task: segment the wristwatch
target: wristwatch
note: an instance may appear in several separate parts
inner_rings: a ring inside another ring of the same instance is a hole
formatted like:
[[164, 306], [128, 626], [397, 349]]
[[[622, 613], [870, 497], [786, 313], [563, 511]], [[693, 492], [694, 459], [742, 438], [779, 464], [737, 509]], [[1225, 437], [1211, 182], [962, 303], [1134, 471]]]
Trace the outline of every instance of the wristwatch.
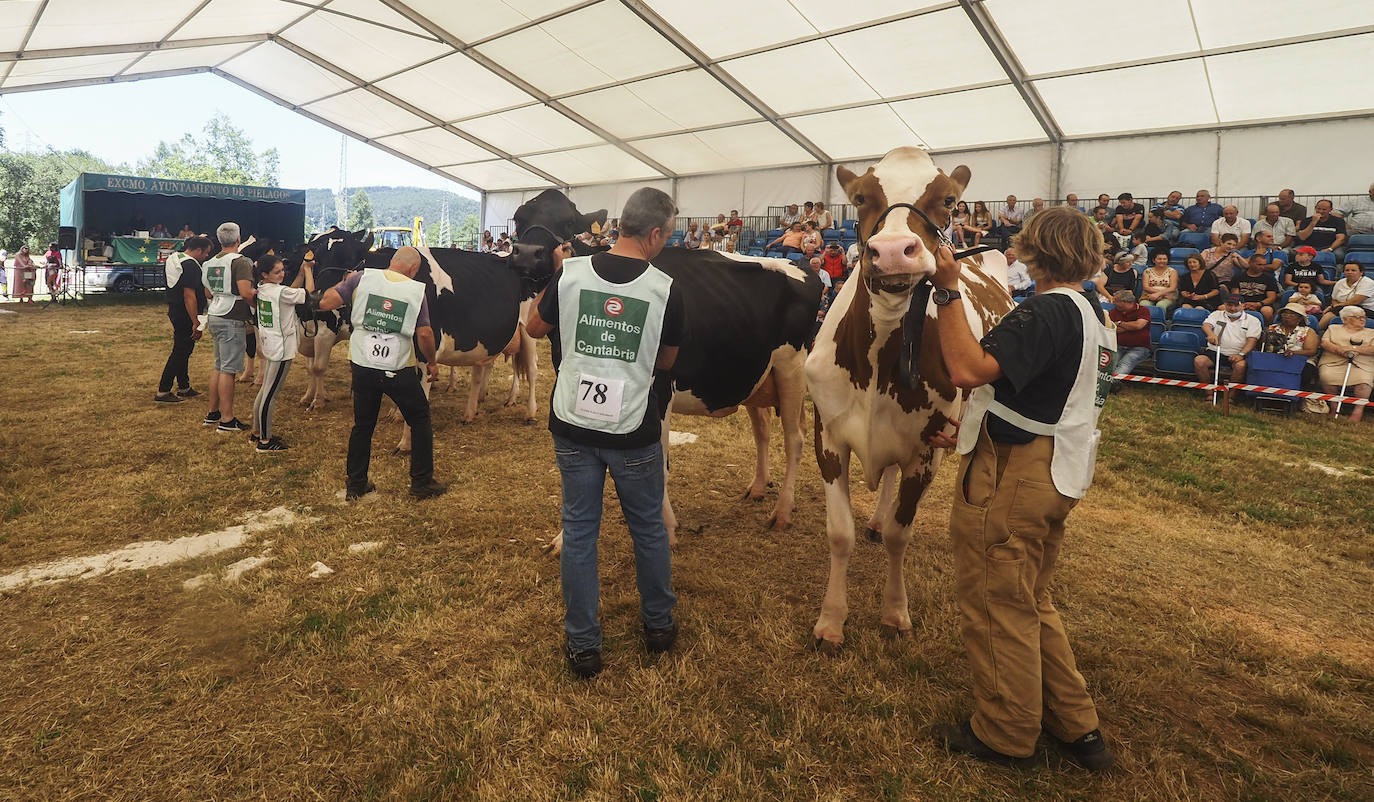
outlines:
[[945, 306], [961, 298], [961, 293], [957, 290], [951, 290], [944, 288], [936, 288], [932, 295], [934, 302], [937, 306]]

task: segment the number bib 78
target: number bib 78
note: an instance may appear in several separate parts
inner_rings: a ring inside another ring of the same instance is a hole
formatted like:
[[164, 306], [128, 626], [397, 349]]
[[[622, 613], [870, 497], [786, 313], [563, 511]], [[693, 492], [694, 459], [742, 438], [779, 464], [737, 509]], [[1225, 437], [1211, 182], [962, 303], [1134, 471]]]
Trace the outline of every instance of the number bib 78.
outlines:
[[625, 383], [624, 379], [610, 379], [583, 373], [579, 373], [574, 410], [579, 416], [612, 423], [620, 422], [621, 417], [622, 400]]

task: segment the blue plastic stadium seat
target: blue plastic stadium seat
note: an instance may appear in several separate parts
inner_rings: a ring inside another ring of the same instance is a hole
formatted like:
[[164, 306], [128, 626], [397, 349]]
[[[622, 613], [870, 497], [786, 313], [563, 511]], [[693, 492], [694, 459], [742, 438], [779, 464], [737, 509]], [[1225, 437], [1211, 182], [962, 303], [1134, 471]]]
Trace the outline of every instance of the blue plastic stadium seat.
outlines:
[[1374, 251], [1374, 234], [1355, 234], [1350, 236], [1347, 245], [1347, 249], [1355, 251]]
[[685, 238], [685, 231], [681, 230], [674, 230], [672, 233], [672, 238], [681, 239]]
[[683, 244], [683, 239], [679, 237], [672, 237], [667, 240], [666, 245], [668, 247], [681, 247]]
[[1255, 251], [1255, 249], [1241, 249], [1236, 252], [1240, 257], [1244, 259], [1248, 259]]
[[1165, 323], [1161, 320], [1153, 320], [1150, 325], [1151, 341], [1152, 345], [1157, 345], [1161, 337], [1166, 331]]
[[1330, 251], [1319, 251], [1314, 259], [1314, 263], [1325, 266], [1336, 266], [1336, 261], [1335, 254]]
[[1353, 251], [1347, 253], [1345, 259], [1346, 263], [1354, 262], [1360, 264], [1366, 272], [1370, 267], [1374, 267], [1374, 251]]
[[781, 252], [774, 250], [768, 250], [765, 255], [770, 258], [784, 258], [784, 256]]
[[842, 221], [841, 228], [851, 233], [851, 234], [856, 230], [857, 224], [857, 220], [853, 219], [847, 219]]
[[782, 236], [785, 230], [781, 229], [770, 229], [767, 234], [767, 240], [770, 242], [775, 239]]
[[839, 240], [843, 239], [844, 231], [840, 229], [831, 228], [822, 230], [822, 236], [825, 241]]
[[1197, 248], [1189, 247], [1176, 247], [1171, 249], [1169, 253], [1171, 262], [1176, 260], [1180, 263], [1189, 256], [1197, 255], [1201, 252]]
[[1337, 281], [1341, 276], [1334, 265], [1330, 265], [1324, 266], [1322, 271], [1324, 278], [1330, 281]]
[[1163, 322], [1165, 319], [1165, 309], [1158, 306], [1149, 306], [1150, 314], [1152, 322]]
[[789, 253], [786, 258], [796, 264], [801, 265], [805, 258], [803, 254], [799, 253]]
[[1187, 331], [1180, 331], [1171, 329], [1163, 332], [1160, 338], [1160, 346], [1166, 348], [1173, 348], [1187, 351], [1193, 354], [1200, 353], [1203, 345], [1206, 341], [1205, 337], [1199, 330]]
[[1267, 325], [1262, 314], [1260, 312], [1253, 310], [1247, 310], [1246, 314], [1253, 316], [1260, 324], [1262, 328]]
[[761, 257], [765, 256], [765, 251], [761, 248], [756, 247], [749, 250], [747, 255], [754, 257]]
[[1204, 232], [1183, 232], [1179, 238], [1179, 245], [1182, 247], [1192, 247], [1200, 250], [1211, 247], [1210, 238], [1209, 234]]

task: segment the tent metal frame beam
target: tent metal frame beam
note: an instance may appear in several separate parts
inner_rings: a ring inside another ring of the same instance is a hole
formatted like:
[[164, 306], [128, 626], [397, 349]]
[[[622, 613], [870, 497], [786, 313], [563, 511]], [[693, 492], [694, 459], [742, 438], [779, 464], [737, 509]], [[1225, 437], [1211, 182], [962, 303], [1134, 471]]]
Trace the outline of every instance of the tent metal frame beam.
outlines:
[[[462, 130], [447, 124], [441, 119], [374, 85], [370, 85], [333, 63], [282, 37], [275, 37], [274, 41], [294, 54], [353, 83], [360, 88], [428, 122], [433, 126], [453, 134], [489, 152], [498, 158], [503, 159], [558, 186], [567, 184], [554, 176]], [[349, 131], [349, 135], [373, 144], [375, 139], [362, 137]], [[392, 132], [386, 135], [393, 135], [401, 132]]]
[[960, 5], [987, 46], [1001, 66], [1031, 112], [1052, 142], [1063, 140], [1063, 133], [1053, 115], [1033, 85], [1027, 80], [1024, 69], [983, 4], [974, 0], [958, 0]]
[[[49, 0], [41, 0], [41, 3], [35, 11], [22, 39], [21, 39], [18, 52], [22, 53], [27, 46], [38, 25], [41, 18], [47, 7]], [[9, 64], [0, 69], [0, 87], [4, 82], [8, 77], [13, 68], [13, 65]]]
[[[667, 177], [672, 177], [676, 174], [660, 163], [599, 126], [583, 117], [482, 53], [472, 48], [399, 0], [377, 0], [384, 5], [405, 17], [477, 63], [533, 97], [541, 103], [594, 133], [606, 142], [616, 147]], [[548, 174], [538, 170], [531, 170], [537, 174], [547, 178]], [[566, 185], [566, 182], [554, 181], [558, 185]]]
[[210, 66], [197, 66], [131, 74], [75, 79], [12, 87], [0, 87], [0, 96], [31, 92], [130, 82], [148, 79], [172, 77], [210, 72], [215, 70]]
[[[168, 33], [159, 39], [159, 47], [163, 46], [178, 31], [186, 25], [209, 4], [212, 0], [201, 0], [195, 8], [181, 19]], [[123, 68], [116, 74], [121, 75], [128, 72], [133, 69], [147, 57], [146, 53], [136, 58]]]
[[0, 52], [0, 62], [11, 62], [105, 55], [145, 54], [157, 51], [265, 42], [271, 40], [274, 35], [263, 33], [172, 41], [165, 40], [102, 46], [92, 46], [39, 50], [23, 50]]
[[620, 0], [622, 4], [686, 55], [699, 67], [703, 69], [743, 101], [764, 119], [805, 150], [818, 162], [825, 163], [830, 161], [826, 153], [712, 60], [694, 44], [640, 0]]
[[434, 36], [424, 36], [412, 30], [408, 30], [391, 25], [327, 7], [329, 0], [322, 4], [318, 4], [304, 0], [281, 0], [281, 2], [310, 9], [307, 13], [293, 22], [287, 28], [298, 24], [307, 18], [321, 12], [338, 16], [354, 21], [363, 23], [428, 41], [441, 43], [441, 40]]

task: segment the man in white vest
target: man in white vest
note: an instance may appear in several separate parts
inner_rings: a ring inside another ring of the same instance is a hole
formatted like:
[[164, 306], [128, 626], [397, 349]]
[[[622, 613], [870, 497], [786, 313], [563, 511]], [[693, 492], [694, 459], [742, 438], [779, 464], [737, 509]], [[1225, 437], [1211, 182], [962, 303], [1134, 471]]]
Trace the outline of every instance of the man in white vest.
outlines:
[[1019, 765], [1031, 757], [1043, 727], [1070, 760], [1092, 771], [1106, 770], [1114, 760], [1103, 741], [1096, 712], [1049, 591], [1067, 515], [1090, 486], [1100, 434], [1095, 425], [1109, 388], [1117, 341], [1098, 304], [1081, 292], [1081, 283], [1099, 270], [1104, 240], [1092, 221], [1068, 207], [1055, 207], [1033, 216], [1014, 240], [1016, 253], [1037, 283], [1037, 294], [1021, 303], [980, 341], [974, 338], [959, 291], [959, 268], [948, 249], [938, 251], [934, 293], [942, 354], [954, 385], [972, 390], [956, 444], [961, 459], [950, 522], [957, 599], [962, 615], [962, 634], [973, 672], [974, 712], [968, 721], [935, 727], [933, 733], [946, 748], [990, 762]]
[[[183, 399], [200, 395], [190, 384], [188, 363], [196, 342], [202, 335], [198, 316], [205, 310], [207, 301], [200, 263], [205, 260], [212, 243], [207, 237], [193, 236], [186, 240], [181, 251], [170, 254], [164, 265], [168, 316], [174, 331], [173, 346], [165, 365], [154, 400], [160, 403], [180, 403]], [[174, 381], [178, 386], [178, 392], [172, 393]]]
[[223, 250], [203, 264], [202, 282], [211, 295], [207, 311], [207, 327], [214, 344], [214, 366], [211, 374], [209, 390], [210, 409], [203, 421], [203, 425], [216, 425], [219, 433], [234, 433], [248, 431], [251, 427], [235, 417], [233, 407], [235, 378], [243, 369], [246, 352], [246, 325], [251, 316], [251, 305], [255, 300], [251, 260], [239, 254], [241, 228], [234, 222], [225, 222], [216, 229], [216, 236]]
[[353, 333], [349, 340], [354, 406], [354, 425], [350, 434], [347, 462], [346, 500], [354, 500], [376, 489], [368, 479], [372, 438], [384, 395], [394, 400], [412, 433], [410, 494], [420, 500], [440, 496], [448, 487], [434, 480], [433, 437], [429, 403], [423, 389], [412, 342], [418, 341], [430, 381], [436, 380], [438, 367], [424, 284], [413, 279], [422, 263], [419, 252], [410, 246], [397, 250], [386, 270], [369, 269], [355, 272], [324, 293], [318, 307], [325, 312], [350, 304]]
[[671, 393], [665, 381], [655, 388], [654, 373], [672, 367], [685, 330], [683, 302], [671, 278], [651, 264], [670, 237], [677, 209], [667, 194], [647, 186], [629, 196], [620, 220], [620, 236], [610, 251], [589, 257], [567, 258], [567, 244], [554, 255], [556, 278], [540, 295], [525, 328], [536, 339], [554, 333], [551, 344], [557, 373], [549, 419], [562, 485], [562, 524], [561, 579], [565, 610], [565, 658], [572, 673], [588, 679], [602, 671], [597, 550], [606, 472], [610, 472], [634, 547], [641, 620], [647, 650], [655, 654], [672, 648], [678, 633], [671, 582], [669, 539], [663, 519], [664, 467], [660, 443], [661, 415], [669, 400], [658, 393]]

